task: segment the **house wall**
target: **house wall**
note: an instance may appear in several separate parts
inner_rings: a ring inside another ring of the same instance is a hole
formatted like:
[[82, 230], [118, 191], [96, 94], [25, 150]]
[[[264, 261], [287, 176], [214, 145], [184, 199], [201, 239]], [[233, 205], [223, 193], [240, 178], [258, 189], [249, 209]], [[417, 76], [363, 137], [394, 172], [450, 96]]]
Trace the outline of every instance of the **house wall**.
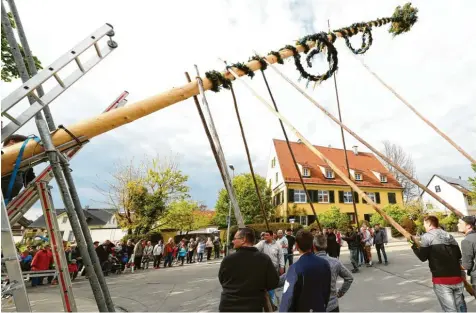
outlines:
[[[463, 215], [468, 215], [468, 204], [462, 192], [456, 188], [449, 184], [444, 180], [437, 176], [433, 176], [433, 177], [428, 185], [428, 189], [432, 190], [439, 196], [462, 213]], [[430, 195], [423, 191], [422, 196], [422, 200], [425, 205], [427, 210], [431, 212], [441, 212], [445, 214], [450, 214], [451, 212], [444, 206], [436, 200]], [[436, 186], [440, 186], [440, 192], [436, 192]]]
[[121, 240], [127, 233], [127, 231], [124, 231], [116, 228], [106, 229], [102, 228], [104, 229], [91, 229], [91, 236], [93, 241], [97, 241], [102, 242], [106, 240], [116, 241], [117, 240]]
[[[323, 213], [328, 210], [333, 206], [339, 207], [342, 213], [354, 213], [353, 204], [351, 203], [340, 203], [338, 192], [341, 191], [350, 191], [350, 187], [346, 186], [318, 185], [306, 185], [308, 190], [323, 190], [334, 191], [335, 203], [320, 203], [312, 202], [317, 214]], [[313, 215], [311, 207], [309, 203], [297, 203], [291, 202], [288, 201], [277, 207], [277, 211], [278, 215], [284, 217], [296, 215], [293, 211], [302, 212], [306, 215]], [[380, 196], [380, 205], [383, 207], [389, 204], [388, 197], [388, 193], [392, 192], [396, 194], [396, 204], [403, 205], [403, 195], [401, 189], [379, 188], [360, 187], [365, 192], [379, 192]], [[374, 208], [369, 204], [363, 203], [362, 199], [359, 195], [359, 203], [356, 203], [359, 221], [364, 220], [365, 214], [376, 214]], [[288, 189], [302, 190], [302, 185], [298, 184], [288, 184], [285, 189], [285, 194], [287, 197]]]
[[[111, 217], [107, 224], [102, 227], [90, 227], [91, 236], [93, 241], [103, 241], [107, 239], [111, 240], [120, 240], [127, 232], [121, 230], [117, 225], [115, 218]], [[72, 230], [71, 225], [67, 216], [65, 212], [57, 217], [59, 229], [60, 232], [63, 232], [63, 240], [69, 241], [70, 237], [70, 233], [73, 234]], [[65, 216], [66, 218], [66, 222], [63, 222]]]
[[[271, 180], [271, 184], [270, 186], [273, 191], [279, 186], [283, 187], [282, 186], [284, 181], [279, 164], [279, 161], [276, 154], [276, 151], [273, 144], [273, 146], [271, 149], [270, 156], [267, 168], [267, 172], [266, 181], [268, 185]], [[278, 174], [278, 179], [276, 182], [276, 174]], [[275, 160], [275, 164], [273, 167], [273, 160]]]

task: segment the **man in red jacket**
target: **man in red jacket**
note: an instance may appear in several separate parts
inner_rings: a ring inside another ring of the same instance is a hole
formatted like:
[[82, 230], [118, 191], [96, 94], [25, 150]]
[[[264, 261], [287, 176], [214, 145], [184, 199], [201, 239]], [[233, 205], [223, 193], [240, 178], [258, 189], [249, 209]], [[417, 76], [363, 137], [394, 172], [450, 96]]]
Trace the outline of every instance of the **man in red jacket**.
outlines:
[[[48, 250], [46, 245], [43, 248], [36, 253], [32, 261], [31, 266], [31, 270], [34, 271], [41, 271], [48, 270], [50, 266], [52, 258], [52, 256], [51, 251]], [[45, 277], [33, 277], [32, 280], [32, 287], [34, 287], [38, 285], [43, 285], [43, 278]]]

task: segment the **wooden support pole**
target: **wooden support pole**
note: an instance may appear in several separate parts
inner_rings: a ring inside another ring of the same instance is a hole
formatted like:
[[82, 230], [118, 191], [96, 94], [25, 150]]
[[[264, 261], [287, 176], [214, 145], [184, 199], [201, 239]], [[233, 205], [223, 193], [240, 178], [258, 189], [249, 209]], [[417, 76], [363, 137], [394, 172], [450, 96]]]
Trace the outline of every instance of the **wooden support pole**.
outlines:
[[[331, 161], [318, 150], [295, 128], [282, 114], [275, 110], [271, 104], [270, 104], [255, 91], [248, 83], [243, 80], [238, 80], [243, 83], [246, 88], [250, 90], [255, 97], [256, 97], [277, 117], [305, 144], [307, 148], [322, 160], [342, 179], [355, 191], [373, 207], [387, 222], [393, 226], [403, 235], [409, 240], [412, 239], [411, 235], [390, 216], [385, 213], [381, 207], [377, 204], [350, 179]], [[239, 78], [238, 74], [234, 70], [233, 68], [229, 68], [229, 72], [237, 78]]]
[[[89, 139], [131, 122], [179, 102], [198, 95], [199, 93], [197, 82], [192, 82], [127, 106], [100, 115], [86, 120], [81, 121], [67, 127], [67, 129], [77, 137], [83, 136]], [[14, 145], [4, 148], [1, 163], [1, 176], [11, 173], [15, 162], [20, 150], [22, 142]], [[328, 34], [328, 39], [333, 42], [336, 38], [345, 37], [349, 37], [363, 31], [366, 27], [348, 27]], [[59, 129], [51, 135], [53, 144], [57, 147], [71, 140], [71, 136], [62, 129]], [[23, 156], [23, 159], [35, 156], [43, 152], [44, 148], [35, 142], [31, 141], [26, 145]], [[395, 25], [399, 23], [391, 18], [384, 18], [366, 23], [369, 27], [381, 26], [391, 22]], [[252, 72], [261, 69], [260, 61], [253, 60], [245, 64]], [[283, 60], [293, 56], [293, 51], [287, 49], [283, 49], [278, 52]], [[210, 90], [212, 86], [212, 82], [206, 78], [202, 78], [204, 90]], [[269, 54], [266, 58], [269, 63], [276, 63], [278, 60], [276, 56]], [[296, 44], [296, 48], [298, 52], [304, 52], [306, 48], [302, 45]], [[309, 48], [315, 47], [316, 41], [307, 41], [306, 44]], [[234, 76], [226, 72], [222, 74], [228, 79], [233, 80]], [[237, 71], [239, 77], [246, 74], [242, 71]]]
[[[380, 206], [370, 199], [366, 193], [365, 193], [331, 161], [326, 157], [309, 142], [287, 119], [277, 111], [246, 82], [243, 80], [238, 80], [244, 84], [246, 88], [250, 90], [253, 94], [256, 97], [277, 117], [305, 144], [307, 148], [322, 160], [342, 179], [356, 192], [372, 206], [385, 220], [402, 234], [406, 239], [415, 242], [416, 246], [421, 246], [418, 238], [414, 237], [391, 217], [384, 212], [381, 206]], [[474, 295], [474, 291], [471, 284], [467, 283], [466, 277], [463, 277], [465, 288], [470, 295]], [[236, 78], [240, 78], [231, 67], [228, 71], [233, 74]]]
[[374, 72], [362, 61], [364, 60], [358, 59], [361, 63], [368, 71], [373, 76], [385, 87], [393, 94], [404, 104], [429, 126], [449, 143], [464, 156], [473, 164], [476, 164], [476, 159], [474, 158], [468, 153], [464, 150], [455, 142], [435, 125], [427, 119], [419, 112], [404, 98], [385, 82]]
[[318, 108], [323, 112], [336, 123], [344, 129], [351, 135], [363, 144], [386, 162], [391, 165], [400, 172], [412, 182], [418, 186], [430, 195], [436, 200], [442, 204], [450, 210], [456, 215], [461, 218], [465, 216], [462, 213], [431, 190], [414, 178], [406, 171], [403, 168], [396, 164], [382, 153], [375, 148], [369, 143], [350, 129], [321, 105], [288, 77], [284, 74], [275, 66], [269, 63], [270, 67], [274, 70], [297, 90], [303, 95]]

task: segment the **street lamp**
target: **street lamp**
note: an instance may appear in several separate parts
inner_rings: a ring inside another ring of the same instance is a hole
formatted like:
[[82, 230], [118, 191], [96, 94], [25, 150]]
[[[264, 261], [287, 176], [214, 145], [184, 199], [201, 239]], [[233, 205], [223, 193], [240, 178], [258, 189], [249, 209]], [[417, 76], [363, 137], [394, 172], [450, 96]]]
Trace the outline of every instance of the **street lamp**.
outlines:
[[[231, 202], [231, 198], [229, 194], [229, 210], [227, 218], [227, 236], [226, 247], [225, 251], [227, 256], [229, 253], [229, 244], [230, 234], [231, 216], [231, 207], [232, 209]], [[234, 178], [234, 167], [231, 163], [229, 166], [233, 173], [233, 180]], [[233, 186], [232, 187], [233, 189]]]

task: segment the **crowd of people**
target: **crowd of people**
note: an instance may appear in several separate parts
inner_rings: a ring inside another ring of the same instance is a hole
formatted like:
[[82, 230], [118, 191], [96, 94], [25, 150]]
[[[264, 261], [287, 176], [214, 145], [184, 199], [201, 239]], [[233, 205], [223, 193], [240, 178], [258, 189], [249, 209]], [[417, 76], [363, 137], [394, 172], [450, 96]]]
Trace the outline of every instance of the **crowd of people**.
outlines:
[[[135, 244], [132, 240], [112, 242], [108, 239], [102, 243], [95, 241], [94, 247], [104, 275], [124, 273], [129, 268], [131, 272], [148, 269], [151, 264], [153, 269], [159, 269], [161, 265], [165, 268], [175, 265], [183, 266], [184, 263], [200, 263], [221, 257], [222, 242], [218, 236], [213, 237], [182, 239], [177, 243], [170, 237], [165, 245], [161, 240], [154, 245], [150, 241], [140, 240]], [[53, 260], [53, 253], [48, 242], [40, 246], [28, 246], [22, 252], [18, 251], [18, 257], [22, 271], [27, 272], [45, 271], [55, 269], [55, 264]], [[68, 271], [72, 280], [76, 279], [78, 275], [86, 276], [81, 255], [76, 243], [63, 241], [63, 245]], [[43, 285], [46, 277], [48, 284], [57, 284], [56, 276], [53, 272], [41, 277], [30, 277], [32, 287]]]
[[[274, 311], [278, 309], [282, 312], [339, 312], [339, 299], [343, 297], [350, 288], [354, 278], [352, 274], [358, 272], [361, 264], [372, 266], [372, 246], [375, 246], [380, 263], [388, 264], [385, 246], [387, 239], [385, 231], [378, 224], [372, 229], [365, 225], [357, 231], [350, 226], [344, 236], [332, 229], [326, 229], [321, 232], [315, 229], [298, 231], [295, 238], [289, 228], [285, 236], [281, 230], [274, 234], [271, 230], [261, 234], [261, 239], [256, 245], [254, 231], [248, 228], [239, 229], [235, 235], [233, 241], [236, 252], [224, 258], [220, 266], [218, 277], [223, 289], [221, 294], [219, 311]], [[440, 228], [438, 219], [434, 216], [424, 217], [425, 234], [422, 235], [420, 244], [413, 238], [410, 243], [415, 255], [423, 262], [427, 261], [431, 272], [434, 292], [444, 312], [466, 312], [467, 308], [463, 292], [467, 274], [471, 277], [472, 286], [476, 291], [476, 217], [465, 217], [460, 221], [459, 230], [466, 235], [460, 247], [452, 235]], [[353, 270], [349, 271], [339, 259], [342, 241], [347, 241]], [[282, 299], [277, 299], [274, 291], [283, 287]], [[293, 250], [299, 251], [300, 257], [294, 264], [293, 260]], [[337, 286], [338, 276], [344, 280], [341, 286]], [[286, 263], [290, 264], [286, 271]]]

